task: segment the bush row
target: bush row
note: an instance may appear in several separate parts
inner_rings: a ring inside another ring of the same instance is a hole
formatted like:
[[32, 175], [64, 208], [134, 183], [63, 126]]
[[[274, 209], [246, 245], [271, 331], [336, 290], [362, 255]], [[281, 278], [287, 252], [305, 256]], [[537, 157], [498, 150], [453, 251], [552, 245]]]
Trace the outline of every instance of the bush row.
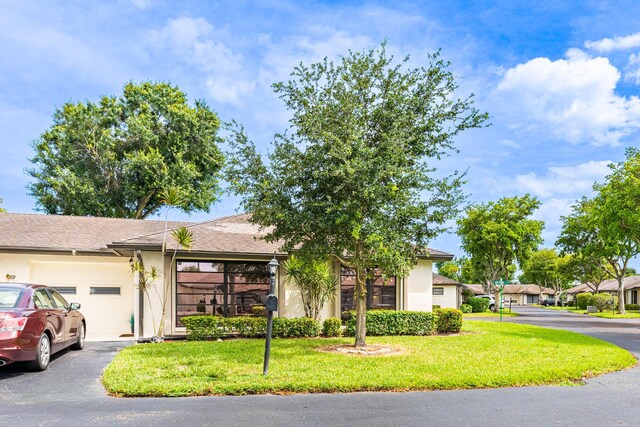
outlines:
[[[437, 309], [433, 312], [420, 312], [385, 310], [369, 310], [366, 314], [366, 331], [368, 336], [401, 335], [432, 335], [435, 333], [456, 333], [460, 331], [462, 324], [462, 311], [456, 309], [446, 308], [444, 309]], [[355, 311], [346, 311], [341, 314], [346, 326], [346, 335], [351, 336], [355, 336]]]
[[[383, 310], [367, 310], [366, 328], [368, 336], [403, 335], [432, 335], [436, 333], [456, 333], [460, 331], [462, 326], [462, 311], [455, 309], [438, 309], [431, 313], [427, 312], [418, 312]], [[266, 336], [267, 319], [263, 317], [229, 317], [202, 315], [185, 317], [181, 319], [187, 329], [187, 339], [192, 340], [214, 339], [233, 336], [246, 338]], [[272, 334], [273, 338], [306, 337], [316, 337], [320, 335], [321, 328], [319, 323], [309, 318], [274, 318]], [[343, 331], [341, 319], [330, 318], [325, 320], [322, 326], [322, 333], [328, 337], [338, 337], [342, 335]], [[346, 335], [355, 336], [355, 311], [343, 312], [346, 328]]]
[[613, 300], [613, 308], [617, 307], [617, 296], [613, 296], [609, 294], [603, 293], [596, 294], [586, 293], [580, 293], [576, 295], [576, 299], [577, 307], [583, 310], [587, 308], [587, 306], [594, 306], [601, 312], [608, 308], [610, 309]]
[[[266, 335], [267, 320], [265, 317], [237, 317], [205, 316], [201, 315], [199, 316], [188, 316], [181, 319], [187, 329], [187, 338], [191, 340], [198, 340], [236, 336], [246, 338], [264, 336]], [[274, 318], [273, 323], [272, 336], [277, 338], [296, 337], [317, 337], [320, 333], [320, 327], [319, 323], [309, 318]]]
[[640, 306], [639, 304], [635, 304], [629, 303], [631, 304], [625, 304], [625, 310], [640, 310]]

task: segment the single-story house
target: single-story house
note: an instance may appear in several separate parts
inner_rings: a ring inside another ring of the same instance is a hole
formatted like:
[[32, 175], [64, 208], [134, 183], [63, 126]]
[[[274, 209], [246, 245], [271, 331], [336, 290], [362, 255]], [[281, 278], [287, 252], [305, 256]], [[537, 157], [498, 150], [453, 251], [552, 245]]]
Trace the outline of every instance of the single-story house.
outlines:
[[[625, 277], [623, 281], [625, 290], [625, 302], [628, 304], [638, 304], [640, 289], [640, 276], [637, 275]], [[584, 283], [570, 288], [567, 290], [567, 294], [571, 300], [579, 293], [595, 293], [595, 286], [590, 283]], [[598, 287], [598, 293], [608, 293], [616, 296], [618, 292], [618, 283], [616, 279], [609, 279], [602, 282]]]
[[434, 273], [432, 274], [432, 286], [433, 304], [438, 305], [442, 308], [459, 308], [461, 303], [461, 283], [453, 279]]
[[[0, 280], [46, 284], [57, 288], [68, 301], [83, 304], [81, 309], [87, 320], [87, 337], [93, 339], [112, 339], [130, 333], [136, 338], [153, 336], [154, 319], [158, 321], [161, 311], [161, 301], [152, 291], [149, 298], [138, 288], [138, 275], [131, 272], [134, 260], [141, 260], [146, 268], [157, 267], [161, 273], [156, 282], [156, 289], [164, 296], [166, 288], [166, 311], [165, 334], [181, 334], [186, 330], [180, 320], [183, 316], [197, 314], [217, 314], [232, 316], [250, 314], [253, 306], [264, 305], [269, 287], [268, 263], [274, 256], [281, 262], [288, 258], [277, 243], [269, 243], [261, 239], [262, 231], [250, 222], [248, 214], [240, 214], [198, 223], [184, 222], [169, 222], [169, 229], [187, 226], [196, 238], [190, 251], [177, 249], [175, 261], [171, 261], [175, 246], [169, 237], [168, 254], [161, 256], [165, 221], [7, 213], [0, 215]], [[418, 262], [406, 277], [368, 280], [367, 307], [403, 310], [431, 311], [434, 303], [432, 262], [452, 260], [453, 255], [432, 249], [420, 257]], [[332, 268], [340, 284], [334, 301], [325, 305], [322, 317], [340, 316], [341, 311], [354, 308], [353, 300], [354, 274], [351, 270], [332, 261]], [[298, 317], [304, 314], [300, 296], [294, 285], [286, 281], [281, 267], [276, 282], [280, 317]]]
[[[535, 284], [508, 284], [503, 286], [503, 299], [514, 304], [523, 305], [532, 304], [536, 304], [549, 298], [555, 295], [555, 290], [548, 288], [543, 288]], [[482, 285], [476, 284], [464, 285], [476, 295], [480, 295], [485, 293]]]

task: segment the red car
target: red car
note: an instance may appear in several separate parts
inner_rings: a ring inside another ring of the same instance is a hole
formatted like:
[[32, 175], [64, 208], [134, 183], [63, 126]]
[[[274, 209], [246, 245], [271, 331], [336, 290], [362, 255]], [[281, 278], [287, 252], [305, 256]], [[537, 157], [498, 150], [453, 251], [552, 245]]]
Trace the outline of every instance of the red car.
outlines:
[[47, 369], [52, 354], [68, 347], [80, 351], [84, 346], [86, 323], [82, 314], [78, 310], [81, 304], [69, 303], [54, 289], [46, 286], [39, 285], [12, 283], [0, 283], [0, 366], [19, 361], [25, 361], [30, 369], [41, 371]]

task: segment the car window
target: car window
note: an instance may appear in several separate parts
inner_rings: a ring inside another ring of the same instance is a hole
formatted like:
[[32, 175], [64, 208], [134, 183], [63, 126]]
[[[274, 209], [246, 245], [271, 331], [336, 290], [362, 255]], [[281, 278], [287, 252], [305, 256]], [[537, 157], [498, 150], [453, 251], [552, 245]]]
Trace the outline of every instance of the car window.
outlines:
[[34, 293], [33, 298], [36, 308], [41, 309], [53, 309], [56, 307], [48, 294], [44, 289], [37, 289]]
[[19, 300], [22, 293], [22, 289], [16, 288], [4, 287], [0, 287], [0, 308], [16, 308]]
[[49, 290], [52, 296], [54, 302], [58, 309], [66, 309], [70, 306], [67, 302], [57, 291], [53, 290]]

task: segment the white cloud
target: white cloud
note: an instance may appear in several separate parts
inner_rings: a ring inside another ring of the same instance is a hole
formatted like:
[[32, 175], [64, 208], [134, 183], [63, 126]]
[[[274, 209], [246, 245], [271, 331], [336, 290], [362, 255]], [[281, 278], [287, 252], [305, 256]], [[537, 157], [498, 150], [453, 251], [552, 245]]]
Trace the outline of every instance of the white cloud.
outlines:
[[636, 85], [640, 85], [640, 54], [633, 53], [629, 56], [628, 63], [625, 70], [625, 80], [634, 82]]
[[496, 92], [500, 112], [513, 130], [528, 133], [542, 133], [574, 143], [589, 142], [596, 146], [607, 145], [619, 145], [620, 139], [636, 131], [640, 126], [640, 100], [636, 96], [626, 97], [616, 95], [615, 90], [621, 74], [606, 58], [599, 57], [592, 58], [579, 49], [572, 49], [567, 52], [567, 58], [553, 61], [548, 58], [540, 57], [506, 70]]
[[608, 167], [611, 161], [591, 161], [573, 166], [566, 166], [550, 167], [545, 175], [541, 176], [532, 172], [522, 175], [518, 175], [515, 179], [515, 185], [518, 191], [522, 193], [530, 193], [539, 197], [544, 198], [561, 195], [572, 195], [576, 198], [591, 192], [593, 184], [602, 180], [611, 171]]
[[625, 36], [617, 36], [613, 38], [606, 38], [596, 41], [588, 41], [584, 44], [586, 48], [605, 53], [615, 50], [622, 50], [640, 47], [640, 32]]
[[255, 86], [252, 78], [246, 74], [243, 56], [236, 53], [220, 40], [222, 35], [204, 18], [180, 17], [169, 21], [163, 29], [152, 33], [152, 42], [159, 48], [166, 47], [178, 59], [188, 65], [197, 68], [205, 77], [205, 83], [211, 97], [218, 102], [239, 105], [243, 105], [243, 99], [253, 91]]

